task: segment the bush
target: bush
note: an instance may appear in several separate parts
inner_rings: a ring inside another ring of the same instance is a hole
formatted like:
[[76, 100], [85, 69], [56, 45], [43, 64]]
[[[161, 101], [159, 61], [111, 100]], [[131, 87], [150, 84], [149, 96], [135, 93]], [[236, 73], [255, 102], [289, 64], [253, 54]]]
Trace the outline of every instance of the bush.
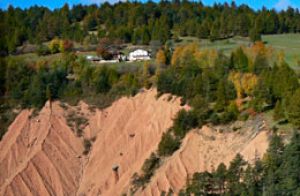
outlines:
[[209, 122], [210, 122], [214, 125], [218, 125], [220, 123], [220, 119], [217, 113], [212, 113], [209, 118]]
[[92, 144], [90, 140], [84, 139], [84, 149], [83, 154], [86, 155], [88, 154], [91, 148]]
[[0, 141], [6, 132], [11, 123], [12, 123], [17, 115], [17, 113], [14, 113], [11, 107], [7, 106], [9, 105], [2, 104], [1, 106], [0, 104]]
[[48, 47], [44, 45], [40, 45], [37, 49], [37, 51], [36, 52], [38, 56], [42, 56], [50, 54], [50, 51]]
[[161, 141], [159, 144], [158, 149], [158, 155], [161, 156], [166, 156], [170, 155], [178, 149], [179, 149], [181, 143], [179, 138], [176, 137], [171, 134], [170, 129], [168, 132], [163, 134]]
[[236, 120], [239, 114], [238, 108], [237, 107], [235, 103], [231, 103], [226, 109], [222, 115], [221, 116], [221, 122], [225, 124], [226, 123], [232, 122], [232, 121]]
[[196, 127], [198, 124], [197, 125], [197, 120], [196, 113], [191, 111], [187, 111], [183, 109], [178, 112], [177, 116], [174, 120], [174, 124], [173, 129], [175, 135], [180, 137], [183, 138], [187, 132], [191, 129]]
[[155, 153], [152, 153], [148, 159], [146, 159], [142, 167], [142, 175], [138, 175], [136, 172], [132, 177], [132, 179], [133, 189], [130, 191], [134, 192], [141, 187], [144, 187], [145, 184], [149, 182], [154, 173], [155, 170], [159, 167], [160, 159]]

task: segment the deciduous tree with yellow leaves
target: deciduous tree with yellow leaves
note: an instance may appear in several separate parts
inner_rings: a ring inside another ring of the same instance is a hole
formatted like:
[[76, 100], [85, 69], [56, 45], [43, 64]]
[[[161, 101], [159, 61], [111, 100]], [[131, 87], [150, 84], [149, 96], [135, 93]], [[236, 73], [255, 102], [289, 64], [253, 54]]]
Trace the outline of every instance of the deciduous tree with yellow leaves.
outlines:
[[165, 52], [161, 49], [159, 50], [158, 51], [156, 55], [156, 62], [158, 65], [162, 65], [166, 64], [166, 57]]

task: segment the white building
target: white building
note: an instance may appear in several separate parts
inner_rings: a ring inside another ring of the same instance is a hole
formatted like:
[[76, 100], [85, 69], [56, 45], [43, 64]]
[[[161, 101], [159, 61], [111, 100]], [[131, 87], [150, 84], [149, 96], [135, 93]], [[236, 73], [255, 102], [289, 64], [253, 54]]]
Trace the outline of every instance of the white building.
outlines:
[[149, 60], [151, 59], [150, 56], [149, 52], [145, 50], [139, 49], [138, 49], [134, 51], [129, 53], [128, 59], [129, 61], [144, 60]]
[[87, 60], [92, 61], [99, 61], [102, 59], [100, 57], [93, 55], [87, 55], [86, 58]]

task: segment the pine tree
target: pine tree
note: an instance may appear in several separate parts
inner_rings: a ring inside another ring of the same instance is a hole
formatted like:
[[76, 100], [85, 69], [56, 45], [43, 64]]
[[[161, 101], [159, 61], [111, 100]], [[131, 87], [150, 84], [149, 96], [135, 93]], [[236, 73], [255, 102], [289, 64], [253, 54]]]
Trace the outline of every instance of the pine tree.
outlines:
[[290, 97], [290, 100], [288, 110], [288, 119], [298, 128], [300, 128], [300, 89], [298, 89], [294, 94], [294, 95]]
[[242, 191], [242, 186], [241, 188], [240, 184], [242, 177], [243, 171], [244, 173], [243, 168], [246, 164], [246, 163], [243, 159], [243, 157], [239, 154], [237, 154], [235, 158], [230, 162], [230, 167], [229, 165], [227, 176], [228, 180], [228, 184], [227, 184], [229, 191], [231, 194], [232, 195], [240, 195]]
[[5, 79], [6, 67], [6, 63], [4, 59], [5, 58], [1, 58], [0, 56], [0, 98], [3, 94], [4, 96], [5, 90]]
[[234, 52], [233, 61], [235, 69], [240, 71], [242, 72], [246, 72], [248, 71], [248, 67], [249, 61], [248, 63], [248, 58], [241, 47], [239, 48]]
[[211, 42], [213, 42], [219, 38], [219, 27], [220, 29], [219, 24], [218, 22], [215, 22], [212, 26], [210, 33], [210, 34], [209, 38]]
[[258, 75], [265, 70], [267, 70], [269, 67], [268, 61], [265, 55], [260, 52], [256, 55], [254, 62], [253, 67], [251, 67], [249, 71], [250, 71]]
[[289, 95], [294, 93], [295, 91], [299, 86], [298, 78], [294, 70], [293, 70], [284, 62], [281, 64], [282, 65], [277, 67], [277, 66], [273, 68], [274, 72], [273, 70], [272, 80], [273, 79], [272, 87], [274, 94], [277, 98], [284, 98], [289, 96]]
[[278, 193], [282, 195], [297, 195], [297, 191], [299, 194], [300, 180], [300, 169], [299, 171], [300, 165], [300, 136], [299, 132], [295, 131], [294, 132], [290, 142], [285, 148], [283, 154], [283, 159], [282, 157], [283, 162], [280, 167], [278, 171], [280, 180], [279, 183], [278, 189]]
[[216, 94], [217, 98], [216, 103], [214, 109], [215, 107], [215, 110], [219, 112], [219, 111], [223, 111], [224, 109], [227, 104], [226, 91], [225, 87], [226, 83], [226, 80], [220, 80], [218, 86]]
[[249, 35], [252, 42], [261, 41], [262, 40], [261, 35], [256, 28], [252, 28]]
[[220, 163], [222, 164], [219, 164], [217, 169], [214, 174], [214, 178], [216, 183], [217, 188], [217, 192], [221, 193], [221, 194], [225, 192], [225, 187], [226, 179], [227, 169], [225, 164], [224, 163]]
[[208, 21], [209, 20], [205, 20], [200, 24], [202, 25], [198, 25], [197, 34], [198, 37], [202, 39], [206, 39], [209, 38], [210, 34], [210, 25]]
[[277, 100], [274, 110], [274, 112], [273, 116], [274, 120], [279, 120], [285, 118], [284, 110], [282, 104], [283, 103], [279, 100]]

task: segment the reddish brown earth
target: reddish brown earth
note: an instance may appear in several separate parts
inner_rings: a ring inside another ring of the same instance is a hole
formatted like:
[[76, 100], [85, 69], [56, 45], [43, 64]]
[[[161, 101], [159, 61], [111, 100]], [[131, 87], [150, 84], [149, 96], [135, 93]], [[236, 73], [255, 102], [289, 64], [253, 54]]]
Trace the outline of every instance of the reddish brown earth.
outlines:
[[[139, 172], [145, 160], [155, 151], [163, 133], [172, 125], [172, 119], [181, 108], [179, 98], [164, 95], [156, 99], [157, 90], [152, 89], [138, 94], [134, 97], [120, 99], [104, 110], [94, 110], [84, 103], [77, 106], [69, 106], [56, 102], [52, 103], [52, 108], [48, 103], [35, 117], [30, 110], [23, 110], [12, 124], [0, 143], [0, 195], [113, 195], [120, 195], [124, 193], [129, 193], [131, 177], [135, 172]], [[181, 147], [173, 156], [165, 159], [162, 165], [156, 172], [151, 181], [144, 190], [138, 190], [137, 195], [160, 195], [160, 191], [167, 191], [170, 187], [176, 192], [185, 185], [188, 176], [197, 171], [210, 170], [222, 162], [228, 164], [237, 153], [241, 153], [245, 159], [251, 161], [256, 156], [262, 156], [268, 146], [268, 134], [265, 128], [252, 130], [249, 126], [237, 132], [219, 133], [210, 127], [204, 127], [200, 130], [191, 131], [185, 138]], [[92, 146], [88, 154], [83, 156], [84, 147], [83, 142], [84, 138], [89, 140], [93, 139]], [[78, 128], [74, 127], [74, 117], [86, 119], [87, 123], [81, 123]], [[83, 136], [78, 136], [75, 129], [83, 129]], [[116, 172], [112, 170], [118, 168]]]
[[267, 149], [268, 145], [269, 134], [267, 130], [263, 129], [258, 132], [248, 129], [242, 130], [242, 133], [235, 132], [225, 133], [219, 133], [215, 130], [206, 126], [201, 129], [192, 131], [186, 136], [180, 149], [171, 156], [165, 160], [163, 165], [158, 169], [148, 186], [143, 190], [138, 190], [137, 195], [159, 195], [163, 191], [167, 192], [171, 188], [173, 192], [178, 193], [180, 189], [184, 187], [188, 178], [192, 176], [195, 172], [204, 171], [211, 171], [216, 169], [219, 164], [223, 162], [227, 166], [237, 153], [240, 153], [245, 159], [251, 163], [253, 163], [256, 158], [261, 158], [264, 153]]

